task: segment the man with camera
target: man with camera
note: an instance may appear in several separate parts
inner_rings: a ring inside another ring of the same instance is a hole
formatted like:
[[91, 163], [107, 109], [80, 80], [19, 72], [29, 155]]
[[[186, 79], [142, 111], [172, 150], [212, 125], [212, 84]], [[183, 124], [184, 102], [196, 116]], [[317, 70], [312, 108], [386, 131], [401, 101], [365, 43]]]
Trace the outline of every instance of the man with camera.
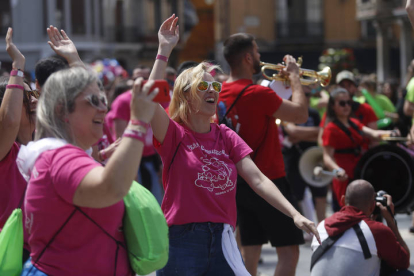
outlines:
[[[345, 202], [345, 206], [340, 210], [320, 223], [318, 229], [322, 242], [322, 246], [314, 239], [311, 246], [313, 251], [311, 263], [311, 275], [381, 275], [400, 275], [414, 275], [405, 269], [409, 267], [410, 255], [409, 249], [399, 233], [398, 228], [393, 216], [394, 208], [391, 196], [387, 194], [383, 195], [375, 193], [373, 186], [365, 180], [356, 180], [348, 185], [345, 196], [340, 199]], [[387, 226], [380, 222], [373, 220], [376, 207], [387, 223]]]

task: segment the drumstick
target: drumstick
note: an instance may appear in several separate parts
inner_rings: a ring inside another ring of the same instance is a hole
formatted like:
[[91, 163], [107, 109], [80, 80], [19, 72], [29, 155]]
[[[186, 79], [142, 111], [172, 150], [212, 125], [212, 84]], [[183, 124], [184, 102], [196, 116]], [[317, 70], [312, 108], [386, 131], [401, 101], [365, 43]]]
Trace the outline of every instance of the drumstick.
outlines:
[[387, 141], [399, 141], [403, 142], [410, 141], [412, 140], [406, 137], [394, 137], [388, 136], [384, 136], [380, 138], [382, 139], [380, 140]]
[[336, 176], [337, 174], [333, 172], [329, 171], [323, 170], [323, 168], [319, 166], [317, 166], [315, 167], [313, 172], [315, 176], [318, 176], [322, 174], [332, 176]]

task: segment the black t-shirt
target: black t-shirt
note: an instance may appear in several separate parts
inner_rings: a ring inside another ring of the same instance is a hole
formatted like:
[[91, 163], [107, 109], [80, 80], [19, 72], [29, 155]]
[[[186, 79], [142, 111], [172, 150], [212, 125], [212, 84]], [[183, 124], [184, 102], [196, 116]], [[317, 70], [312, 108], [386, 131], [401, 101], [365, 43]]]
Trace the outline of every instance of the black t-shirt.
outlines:
[[[289, 159], [298, 159], [305, 150], [311, 147], [316, 146], [317, 146], [317, 142], [312, 142], [304, 141], [293, 145], [289, 148], [285, 146], [282, 151], [283, 155], [284, 155], [285, 165], [291, 160]], [[320, 122], [320, 117], [318, 111], [312, 108], [308, 108], [308, 115], [309, 113], [308, 119], [305, 123], [301, 124], [296, 124], [299, 126], [311, 127], [315, 127], [319, 126]], [[284, 131], [284, 135], [286, 136], [287, 135]]]

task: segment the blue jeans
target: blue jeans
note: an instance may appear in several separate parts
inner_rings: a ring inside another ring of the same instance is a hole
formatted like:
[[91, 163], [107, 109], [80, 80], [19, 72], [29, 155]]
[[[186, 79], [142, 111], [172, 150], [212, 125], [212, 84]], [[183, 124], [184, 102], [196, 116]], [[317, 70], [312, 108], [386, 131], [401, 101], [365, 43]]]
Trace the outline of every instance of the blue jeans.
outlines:
[[209, 223], [193, 223], [182, 225], [174, 225], [169, 228], [169, 259], [167, 265], [162, 269], [157, 272], [156, 276], [196, 276], [200, 275], [207, 276], [227, 276], [234, 275], [234, 273], [228, 264], [223, 254], [221, 242], [222, 238], [223, 227], [222, 223]]
[[44, 273], [36, 268], [31, 262], [31, 258], [29, 258], [26, 262], [23, 267], [23, 270], [21, 274], [19, 275], [24, 276], [46, 276], [48, 275]]

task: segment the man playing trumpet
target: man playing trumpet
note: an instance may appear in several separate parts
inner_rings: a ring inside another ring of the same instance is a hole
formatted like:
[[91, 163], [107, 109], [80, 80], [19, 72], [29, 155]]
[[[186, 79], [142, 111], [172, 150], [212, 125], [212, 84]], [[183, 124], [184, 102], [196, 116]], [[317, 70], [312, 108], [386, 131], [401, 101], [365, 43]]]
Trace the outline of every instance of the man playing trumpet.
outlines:
[[[233, 115], [233, 125], [237, 127], [238, 133], [253, 150], [252, 159], [263, 173], [272, 180], [287, 199], [293, 204], [293, 200], [288, 181], [286, 180], [282, 153], [278, 137], [278, 132], [275, 118], [295, 123], [305, 123], [308, 117], [308, 111], [307, 100], [300, 83], [299, 69], [294, 58], [288, 54], [283, 58], [287, 66], [279, 73], [289, 81], [293, 92], [291, 101], [281, 99], [274, 91], [269, 88], [258, 85], [253, 85], [252, 76], [260, 72], [260, 55], [254, 37], [248, 34], [240, 33], [231, 36], [224, 42], [224, 55], [231, 68], [230, 76], [227, 82], [223, 83], [223, 88], [219, 98], [219, 117], [228, 110], [232, 105], [236, 101], [231, 111]], [[252, 275], [256, 275], [262, 245], [270, 241], [278, 254], [278, 262], [274, 275], [295, 275], [296, 266], [299, 258], [299, 244], [304, 243], [302, 232], [294, 225], [294, 220], [275, 209], [261, 198], [243, 181], [239, 181], [237, 192], [238, 216], [243, 252], [246, 268]], [[237, 97], [243, 90], [243, 94], [235, 101]]]

